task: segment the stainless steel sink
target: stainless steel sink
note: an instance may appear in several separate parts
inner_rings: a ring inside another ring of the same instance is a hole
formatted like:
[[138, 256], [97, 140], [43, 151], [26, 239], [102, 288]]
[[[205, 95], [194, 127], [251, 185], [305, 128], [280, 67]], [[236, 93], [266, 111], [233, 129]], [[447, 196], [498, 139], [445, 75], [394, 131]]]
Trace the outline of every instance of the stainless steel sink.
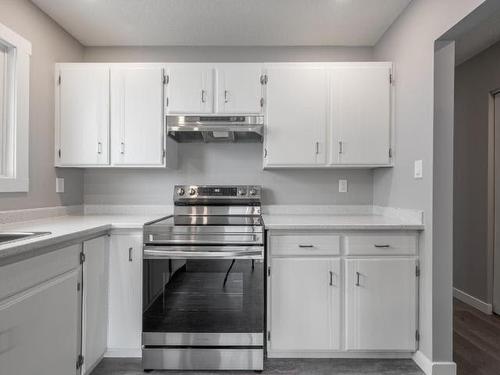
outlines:
[[35, 232], [13, 231], [6, 231], [4, 232], [0, 231], [0, 245], [3, 244], [7, 243], [26, 239], [30, 239], [31, 238], [49, 234], [52, 232]]

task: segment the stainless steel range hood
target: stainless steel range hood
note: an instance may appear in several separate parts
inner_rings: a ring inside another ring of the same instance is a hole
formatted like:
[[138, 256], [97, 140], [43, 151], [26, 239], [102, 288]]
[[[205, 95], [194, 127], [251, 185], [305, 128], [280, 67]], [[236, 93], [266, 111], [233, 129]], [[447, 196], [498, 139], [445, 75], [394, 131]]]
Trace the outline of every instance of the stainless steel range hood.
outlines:
[[206, 142], [262, 142], [263, 135], [264, 117], [256, 115], [230, 115], [226, 116], [216, 115], [189, 116], [167, 116], [167, 132], [168, 136], [181, 143]]

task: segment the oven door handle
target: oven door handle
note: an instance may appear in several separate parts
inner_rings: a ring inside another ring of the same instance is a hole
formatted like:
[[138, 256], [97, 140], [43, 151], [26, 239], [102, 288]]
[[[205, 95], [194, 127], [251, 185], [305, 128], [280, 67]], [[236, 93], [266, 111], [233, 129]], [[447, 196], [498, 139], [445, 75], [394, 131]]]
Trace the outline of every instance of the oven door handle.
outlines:
[[223, 250], [209, 250], [205, 247], [179, 246], [144, 246], [143, 257], [145, 259], [226, 259], [264, 259], [264, 252], [263, 247], [255, 246], [245, 247], [223, 246]]

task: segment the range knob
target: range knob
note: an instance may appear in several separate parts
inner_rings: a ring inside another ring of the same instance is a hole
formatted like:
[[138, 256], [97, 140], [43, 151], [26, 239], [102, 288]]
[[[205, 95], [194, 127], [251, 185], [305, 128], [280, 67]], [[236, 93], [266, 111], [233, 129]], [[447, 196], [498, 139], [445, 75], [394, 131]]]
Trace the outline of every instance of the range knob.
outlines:
[[238, 190], [238, 195], [242, 196], [246, 195], [246, 189], [242, 188]]
[[255, 188], [251, 188], [249, 191], [249, 193], [251, 196], [255, 196], [257, 194], [257, 190]]
[[177, 189], [177, 193], [179, 196], [183, 196], [185, 193], [184, 187], [183, 189], [182, 187]]
[[190, 188], [189, 191], [189, 195], [190, 195], [192, 196], [196, 194], [196, 189], [194, 188]]

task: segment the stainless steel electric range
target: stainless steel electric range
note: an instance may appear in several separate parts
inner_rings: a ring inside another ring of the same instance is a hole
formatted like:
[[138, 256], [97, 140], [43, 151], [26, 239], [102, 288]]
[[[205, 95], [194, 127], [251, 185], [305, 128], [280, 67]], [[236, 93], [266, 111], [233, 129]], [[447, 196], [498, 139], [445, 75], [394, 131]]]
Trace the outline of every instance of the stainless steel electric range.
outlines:
[[210, 370], [263, 370], [264, 314], [264, 231], [261, 215], [261, 186], [176, 186], [174, 193], [174, 215], [146, 224], [144, 228], [143, 293], [143, 366], [144, 370], [163, 369]]

